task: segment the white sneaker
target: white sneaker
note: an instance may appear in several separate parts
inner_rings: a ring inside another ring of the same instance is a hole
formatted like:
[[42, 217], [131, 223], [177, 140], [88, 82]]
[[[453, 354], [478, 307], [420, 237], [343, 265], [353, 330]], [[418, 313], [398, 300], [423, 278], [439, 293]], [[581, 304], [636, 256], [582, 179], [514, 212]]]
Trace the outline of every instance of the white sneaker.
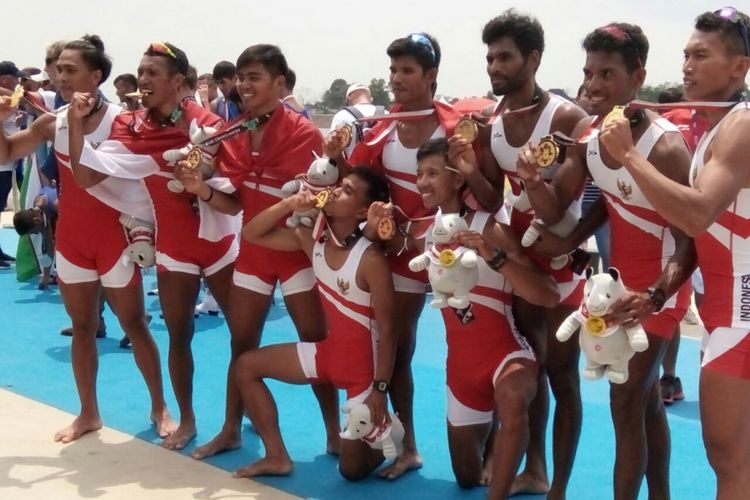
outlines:
[[700, 320], [692, 308], [689, 308], [682, 321], [687, 324], [690, 325], [696, 325], [700, 323]]
[[218, 304], [211, 293], [206, 289], [205, 299], [195, 307], [195, 314], [204, 314], [212, 316], [217, 316], [219, 313], [219, 309]]

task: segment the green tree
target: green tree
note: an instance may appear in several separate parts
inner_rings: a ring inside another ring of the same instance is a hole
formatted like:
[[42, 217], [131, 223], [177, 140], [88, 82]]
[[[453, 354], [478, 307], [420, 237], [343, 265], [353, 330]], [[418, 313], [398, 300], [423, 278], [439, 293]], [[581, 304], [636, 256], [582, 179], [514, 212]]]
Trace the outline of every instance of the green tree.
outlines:
[[666, 82], [656, 85], [643, 85], [639, 91], [638, 96], [639, 99], [651, 102], [658, 102], [658, 97], [661, 92], [667, 89], [672, 88], [679, 88], [682, 92], [682, 85], [674, 82]]
[[381, 78], [379, 79], [373, 78], [370, 83], [369, 87], [373, 100], [373, 104], [383, 106], [388, 108], [392, 103], [386, 82]]
[[325, 91], [320, 101], [313, 106], [316, 109], [329, 113], [334, 112], [342, 108], [346, 105], [346, 91], [349, 85], [345, 79], [337, 78], [332, 83], [329, 89]]

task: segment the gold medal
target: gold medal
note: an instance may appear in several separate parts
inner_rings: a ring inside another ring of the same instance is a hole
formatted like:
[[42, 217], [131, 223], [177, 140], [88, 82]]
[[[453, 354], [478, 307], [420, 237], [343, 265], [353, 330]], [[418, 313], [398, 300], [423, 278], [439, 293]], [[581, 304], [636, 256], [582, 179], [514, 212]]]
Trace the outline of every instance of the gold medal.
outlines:
[[470, 143], [474, 141], [478, 135], [478, 129], [477, 125], [473, 119], [467, 116], [465, 116], [460, 119], [456, 125], [454, 130], [454, 134], [464, 139]]
[[322, 209], [328, 202], [330, 198], [331, 190], [329, 189], [325, 189], [315, 194], [316, 201], [315, 208]]
[[198, 168], [202, 160], [202, 155], [201, 150], [197, 147], [193, 147], [188, 153], [187, 157], [185, 159], [188, 165], [187, 166], [190, 170], [194, 170]]
[[550, 135], [543, 137], [538, 145], [534, 155], [536, 161], [539, 167], [545, 169], [553, 165], [557, 160], [560, 152], [560, 148]]
[[133, 99], [139, 99], [152, 93], [151, 91], [136, 91], [134, 92], [127, 93], [126, 92], [125, 97]]
[[607, 115], [604, 119], [602, 123], [602, 129], [605, 129], [609, 124], [613, 123], [617, 119], [625, 117], [624, 111], [626, 106], [616, 105]]
[[605, 320], [601, 317], [595, 316], [591, 316], [586, 320], [585, 327], [587, 331], [591, 334], [595, 336], [599, 336], [604, 333], [607, 327]]
[[377, 231], [378, 237], [382, 240], [386, 241], [391, 239], [395, 235], [396, 229], [395, 221], [392, 217], [388, 216], [380, 220], [377, 227]]
[[17, 107], [19, 104], [21, 99], [24, 95], [25, 91], [23, 87], [19, 84], [20, 85], [16, 85], [12, 94], [10, 97], [10, 107]]
[[439, 262], [442, 267], [451, 267], [455, 264], [456, 256], [454, 251], [450, 249], [445, 249], [440, 252], [439, 257]]
[[341, 137], [342, 142], [344, 143], [344, 147], [348, 147], [351, 143], [352, 139], [352, 125], [346, 124], [336, 129], [337, 134]]

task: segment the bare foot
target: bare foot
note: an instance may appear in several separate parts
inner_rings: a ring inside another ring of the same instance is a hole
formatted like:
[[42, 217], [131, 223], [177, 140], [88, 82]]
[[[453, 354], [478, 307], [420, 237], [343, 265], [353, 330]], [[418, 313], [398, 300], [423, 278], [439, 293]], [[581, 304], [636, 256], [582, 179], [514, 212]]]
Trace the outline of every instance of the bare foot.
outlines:
[[390, 480], [396, 479], [408, 471], [420, 469], [423, 464], [420, 456], [413, 452], [404, 452], [403, 454], [396, 458], [396, 460], [389, 466], [382, 470], [378, 473], [380, 477]]
[[510, 495], [521, 494], [545, 494], [549, 491], [550, 487], [548, 480], [545, 478], [540, 478], [532, 476], [529, 472], [524, 472], [518, 475], [517, 475], [510, 489]]
[[239, 469], [233, 473], [233, 476], [238, 478], [243, 477], [247, 477], [248, 478], [261, 475], [286, 475], [290, 474], [293, 468], [293, 464], [288, 456], [277, 458], [265, 457], [246, 467]]
[[482, 472], [481, 474], [479, 484], [485, 486], [489, 486], [491, 482], [492, 478], [492, 456], [486, 458], [483, 464]]
[[56, 442], [69, 443], [79, 438], [87, 433], [99, 430], [102, 426], [101, 420], [98, 416], [88, 419], [80, 416], [75, 419], [71, 425], [59, 431], [55, 434], [54, 439]]
[[166, 437], [162, 443], [162, 447], [173, 450], [181, 450], [197, 435], [195, 424], [194, 422], [181, 422], [175, 431], [170, 435]]
[[237, 449], [241, 447], [241, 440], [237, 432], [227, 432], [223, 430], [215, 437], [207, 443], [196, 448], [192, 453], [192, 457], [199, 460], [220, 453]]
[[178, 426], [176, 422], [171, 417], [166, 407], [160, 414], [158, 413], [152, 412], [150, 416], [151, 421], [156, 428], [156, 431], [161, 438], [165, 438], [173, 434], [176, 430]]
[[326, 450], [327, 454], [337, 456], [340, 454], [341, 439], [338, 433], [328, 436]]

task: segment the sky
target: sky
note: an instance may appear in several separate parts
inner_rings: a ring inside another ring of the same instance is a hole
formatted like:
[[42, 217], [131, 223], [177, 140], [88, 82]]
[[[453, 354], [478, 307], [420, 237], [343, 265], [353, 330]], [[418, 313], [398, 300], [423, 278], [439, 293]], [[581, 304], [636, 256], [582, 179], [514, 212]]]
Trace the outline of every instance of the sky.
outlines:
[[[546, 47], [538, 74], [538, 83], [545, 88], [562, 88], [574, 93], [582, 81], [583, 51], [580, 43], [588, 32], [614, 21], [639, 24], [650, 40], [647, 85], [681, 81], [682, 50], [692, 30], [694, 17], [707, 10], [717, 10], [729, 0], [612, 0], [605, 2], [593, 0], [531, 0], [515, 3], [482, 0], [446, 1], [381, 0], [373, 2], [294, 0], [263, 2], [248, 0], [177, 1], [173, 0], [37, 0], [29, 3], [3, 0], [3, 17], [16, 23], [5, 22], [0, 39], [0, 60], [13, 60], [19, 67], [32, 66], [42, 67], [45, 47], [54, 40], [78, 38], [87, 33], [99, 34], [114, 62], [113, 75], [135, 71], [142, 53], [151, 41], [168, 41], [183, 49], [200, 74], [210, 72], [218, 60], [235, 61], [244, 48], [257, 43], [272, 43], [280, 46], [297, 75], [296, 94], [308, 103], [317, 100], [336, 78], [367, 83], [373, 78], [388, 78], [389, 60], [384, 50], [392, 40], [423, 30], [437, 37], [443, 55], [438, 81], [438, 94], [456, 97], [483, 95], [490, 89], [484, 59], [486, 48], [481, 41], [481, 30], [486, 22], [516, 4], [519, 11], [537, 16], [545, 31]], [[734, 0], [734, 7], [750, 13], [750, 0]], [[112, 78], [101, 87], [107, 95], [113, 96]]]

